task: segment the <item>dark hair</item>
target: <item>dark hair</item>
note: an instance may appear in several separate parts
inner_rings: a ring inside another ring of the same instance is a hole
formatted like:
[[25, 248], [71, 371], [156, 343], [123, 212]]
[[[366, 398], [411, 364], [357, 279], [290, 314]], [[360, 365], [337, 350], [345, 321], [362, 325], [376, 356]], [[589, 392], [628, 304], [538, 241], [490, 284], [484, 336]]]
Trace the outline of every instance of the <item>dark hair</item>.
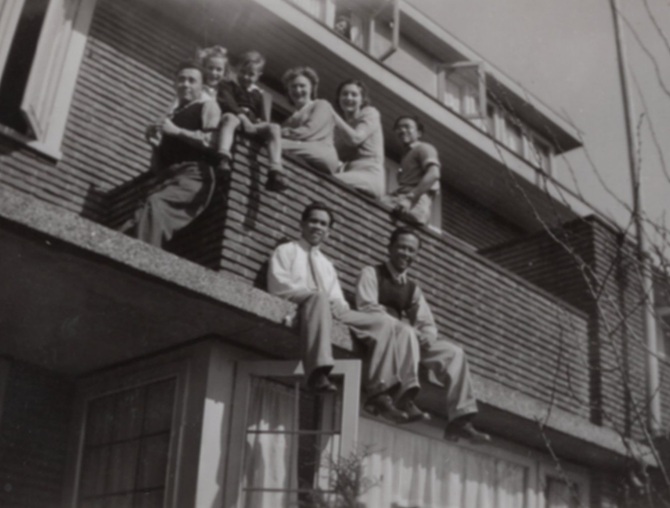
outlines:
[[318, 210], [326, 212], [330, 218], [329, 227], [332, 228], [335, 222], [335, 216], [333, 212], [325, 203], [319, 202], [311, 202], [303, 211], [301, 217], [301, 222], [305, 222], [309, 217], [312, 211]]
[[417, 116], [409, 115], [401, 115], [395, 119], [393, 126], [394, 131], [395, 130], [400, 121], [408, 119], [413, 121], [414, 122], [418, 130], [422, 135], [424, 131], [424, 127], [422, 123]]
[[176, 76], [182, 71], [186, 69], [192, 69], [197, 70], [200, 74], [202, 79], [204, 80], [204, 75], [205, 75], [203, 67], [197, 62], [191, 61], [186, 61], [180, 63], [177, 67], [174, 74]]
[[[309, 80], [312, 86], [311, 95], [312, 100], [316, 99], [319, 82], [319, 77], [315, 70], [310, 67], [304, 66], [299, 66], [287, 70], [282, 77], [282, 81], [288, 93], [288, 87], [289, 83], [299, 76], [303, 76]], [[288, 101], [292, 102], [290, 96]]]
[[237, 66], [240, 70], [252, 65], [259, 68], [261, 72], [263, 71], [266, 61], [264, 57], [260, 52], [253, 50], [243, 53], [240, 57]]
[[359, 80], [355, 79], [349, 79], [340, 83], [337, 88], [335, 99], [335, 109], [340, 113], [342, 113], [340, 102], [340, 95], [345, 86], [350, 85], [354, 85], [358, 87], [361, 93], [362, 100], [361, 105], [361, 109], [372, 104], [369, 97], [369, 91], [367, 85], [363, 82]]
[[417, 230], [415, 228], [407, 226], [402, 226], [395, 229], [391, 234], [389, 241], [389, 247], [394, 245], [400, 236], [407, 235], [411, 235], [417, 238], [420, 247], [422, 242]]

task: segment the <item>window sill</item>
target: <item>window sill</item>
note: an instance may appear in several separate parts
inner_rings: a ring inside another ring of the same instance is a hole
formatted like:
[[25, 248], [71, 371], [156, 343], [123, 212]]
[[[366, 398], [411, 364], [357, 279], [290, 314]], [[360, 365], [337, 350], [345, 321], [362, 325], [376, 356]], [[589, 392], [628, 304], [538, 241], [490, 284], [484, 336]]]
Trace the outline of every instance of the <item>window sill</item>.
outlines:
[[32, 139], [7, 126], [0, 125], [0, 137], [8, 138], [16, 143], [25, 147], [39, 155], [48, 159], [52, 162], [59, 162], [62, 158], [62, 153], [60, 149], [50, 146], [43, 142]]

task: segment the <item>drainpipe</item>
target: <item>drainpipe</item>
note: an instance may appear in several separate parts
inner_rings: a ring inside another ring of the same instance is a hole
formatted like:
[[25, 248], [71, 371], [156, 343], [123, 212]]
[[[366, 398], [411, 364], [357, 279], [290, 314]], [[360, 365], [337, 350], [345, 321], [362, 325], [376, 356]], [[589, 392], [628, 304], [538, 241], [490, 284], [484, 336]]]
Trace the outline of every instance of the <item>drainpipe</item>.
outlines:
[[647, 369], [646, 385], [647, 405], [647, 425], [652, 436], [658, 436], [661, 432], [661, 415], [659, 369], [657, 351], [656, 324], [654, 310], [654, 294], [652, 264], [646, 243], [642, 218], [642, 191], [637, 156], [637, 140], [635, 134], [635, 120], [630, 92], [626, 55], [617, 0], [610, 0], [614, 19], [615, 35], [619, 69], [624, 107], [633, 203], [633, 217], [635, 225], [637, 256], [642, 271], [643, 310], [644, 314], [643, 329], [647, 351], [646, 365]]
[[[392, 36], [391, 47], [378, 58], [381, 62], [385, 61], [398, 50], [399, 46], [400, 32], [400, 0], [391, 0], [393, 12], [392, 31]], [[375, 19], [382, 11], [386, 9], [386, 6], [382, 6], [373, 16]]]

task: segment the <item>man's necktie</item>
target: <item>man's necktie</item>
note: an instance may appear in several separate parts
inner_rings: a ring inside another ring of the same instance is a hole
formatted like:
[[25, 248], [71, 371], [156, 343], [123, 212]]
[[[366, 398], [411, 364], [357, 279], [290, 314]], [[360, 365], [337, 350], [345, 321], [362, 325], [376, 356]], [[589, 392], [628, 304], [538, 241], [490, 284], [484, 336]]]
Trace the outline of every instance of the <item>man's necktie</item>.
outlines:
[[321, 278], [317, 268], [317, 263], [316, 259], [317, 251], [316, 249], [312, 248], [309, 252], [308, 258], [310, 273], [315, 286], [317, 291], [321, 292], [325, 290], [325, 286]]

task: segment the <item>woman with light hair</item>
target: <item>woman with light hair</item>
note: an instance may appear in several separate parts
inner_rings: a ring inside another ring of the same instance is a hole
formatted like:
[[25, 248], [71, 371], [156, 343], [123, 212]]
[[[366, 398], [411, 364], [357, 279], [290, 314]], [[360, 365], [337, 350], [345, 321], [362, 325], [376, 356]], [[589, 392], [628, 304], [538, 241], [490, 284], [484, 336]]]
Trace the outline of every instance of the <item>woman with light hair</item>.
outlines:
[[315, 169], [333, 175], [337, 170], [339, 163], [338, 156], [334, 144], [333, 136], [335, 125], [335, 114], [329, 102], [325, 100], [316, 98], [319, 80], [317, 73], [311, 67], [295, 67], [287, 71], [282, 79], [287, 91], [288, 98], [294, 108], [294, 112], [284, 123], [282, 127], [282, 147], [284, 155], [295, 156], [301, 159]]

